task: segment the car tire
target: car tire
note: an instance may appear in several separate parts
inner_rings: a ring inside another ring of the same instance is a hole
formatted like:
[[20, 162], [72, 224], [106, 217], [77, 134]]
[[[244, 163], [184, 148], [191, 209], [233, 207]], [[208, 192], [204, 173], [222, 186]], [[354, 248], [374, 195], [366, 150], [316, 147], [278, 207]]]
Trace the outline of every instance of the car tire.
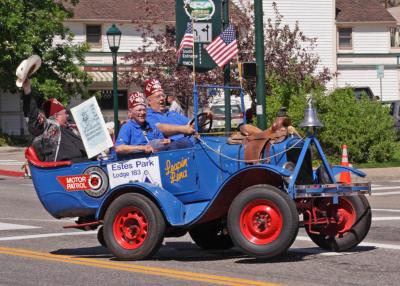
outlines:
[[97, 235], [98, 243], [99, 241], [100, 245], [106, 248], [107, 248], [107, 246], [104, 239], [104, 228], [102, 225], [98, 230]]
[[132, 193], [122, 195], [114, 200], [107, 209], [105, 217], [104, 230], [104, 238], [107, 246], [112, 253], [118, 258], [122, 260], [137, 260], [149, 258], [158, 250], [162, 243], [165, 233], [165, 220], [158, 207], [150, 199], [140, 194]]
[[207, 250], [223, 250], [232, 248], [234, 245], [228, 233], [224, 233], [224, 227], [219, 221], [217, 222], [206, 223], [201, 225], [196, 226], [189, 231], [189, 233], [194, 242], [201, 248]]
[[[368, 200], [362, 195], [358, 196], [352, 196], [340, 197], [338, 205], [330, 203], [331, 200], [324, 198], [319, 199], [317, 203], [322, 210], [328, 214], [334, 214], [337, 219], [337, 223], [331, 223], [327, 225], [322, 225], [312, 231], [306, 226], [305, 228], [308, 235], [315, 244], [324, 249], [337, 252], [346, 251], [356, 247], [367, 235], [370, 229], [372, 217], [371, 210]], [[315, 231], [319, 231], [320, 233], [315, 233]], [[308, 220], [306, 216], [304, 220]]]
[[270, 258], [278, 256], [285, 252], [293, 244], [298, 232], [299, 218], [295, 203], [287, 194], [275, 187], [268, 185], [256, 185], [248, 188], [239, 194], [233, 201], [229, 209], [228, 216], [228, 227], [230, 235], [235, 245], [251, 256], [259, 258]]

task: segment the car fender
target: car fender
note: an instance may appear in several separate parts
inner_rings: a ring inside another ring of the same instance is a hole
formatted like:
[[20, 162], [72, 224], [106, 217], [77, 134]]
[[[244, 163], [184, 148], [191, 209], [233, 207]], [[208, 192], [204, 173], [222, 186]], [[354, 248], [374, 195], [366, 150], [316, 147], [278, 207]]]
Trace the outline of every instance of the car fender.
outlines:
[[331, 167], [334, 175], [336, 175], [342, 172], [350, 172], [360, 177], [365, 177], [366, 175], [366, 173], [365, 173], [360, 170], [350, 167], [344, 166], [335, 165]]
[[179, 225], [183, 223], [184, 219], [185, 212], [185, 208], [181, 201], [180, 201], [173, 195], [161, 187], [147, 183], [143, 182], [136, 182], [134, 183], [124, 184], [116, 187], [107, 192], [107, 194], [99, 206], [96, 213], [96, 218], [100, 220], [104, 218], [106, 211], [108, 207], [112, 202], [115, 198], [125, 193], [132, 192], [141, 193], [149, 198], [157, 204], [164, 216], [167, 221], [172, 225]]
[[190, 224], [204, 223], [205, 222], [220, 218], [226, 214], [232, 201], [241, 191], [250, 186], [256, 184], [264, 184], [269, 183], [273, 184], [267, 177], [263, 178], [261, 176], [260, 182], [243, 182], [242, 178], [246, 175], [246, 172], [260, 172], [263, 174], [274, 174], [272, 181], [280, 183], [283, 181], [282, 177], [290, 177], [291, 173], [287, 170], [281, 167], [267, 164], [259, 164], [257, 165], [250, 165], [230, 175], [221, 185], [210, 203]]

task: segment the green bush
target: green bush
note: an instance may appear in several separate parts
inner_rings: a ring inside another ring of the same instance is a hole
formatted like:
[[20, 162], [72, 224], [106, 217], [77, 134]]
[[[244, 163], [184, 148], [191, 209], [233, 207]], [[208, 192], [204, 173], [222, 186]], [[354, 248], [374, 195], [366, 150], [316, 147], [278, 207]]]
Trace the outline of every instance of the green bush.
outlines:
[[[324, 150], [325, 154], [331, 158], [336, 162], [340, 162], [342, 150], [342, 145], [347, 144], [350, 163], [383, 162], [388, 161], [392, 159], [396, 148], [395, 133], [393, 127], [393, 120], [389, 113], [388, 108], [381, 105], [380, 102], [374, 101], [364, 98], [356, 101], [353, 90], [349, 88], [344, 89], [337, 89], [328, 96], [326, 96], [320, 91], [313, 93], [314, 100], [319, 120], [324, 124], [324, 128], [318, 129], [318, 138]], [[288, 103], [288, 115], [292, 118], [292, 123], [301, 133], [303, 132], [298, 126], [303, 121], [304, 115], [304, 111], [307, 105], [306, 100], [306, 94], [299, 89], [297, 94], [290, 97], [282, 96], [289, 89], [285, 88], [273, 87], [274, 95], [267, 97], [267, 112], [268, 124], [270, 125], [274, 119], [285, 98]]]
[[347, 145], [349, 154], [350, 161], [355, 163], [376, 162], [382, 162], [390, 160], [393, 157], [395, 148], [395, 133], [393, 127], [393, 119], [389, 114], [389, 110], [377, 101], [372, 101], [364, 97], [360, 100], [355, 99], [354, 92], [349, 88], [344, 89], [337, 89], [328, 96], [316, 96], [316, 103], [319, 119], [323, 122], [324, 126], [319, 134], [319, 139], [324, 147], [326, 154], [333, 156], [340, 157], [342, 144]]

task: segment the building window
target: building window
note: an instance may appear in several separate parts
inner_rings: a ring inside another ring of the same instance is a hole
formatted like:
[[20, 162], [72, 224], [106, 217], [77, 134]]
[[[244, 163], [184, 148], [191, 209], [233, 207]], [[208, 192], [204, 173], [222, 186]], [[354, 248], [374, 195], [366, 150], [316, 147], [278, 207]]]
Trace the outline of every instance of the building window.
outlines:
[[395, 26], [397, 27], [391, 27], [390, 30], [390, 37], [391, 47], [394, 48], [400, 48], [400, 26]]
[[101, 25], [86, 25], [86, 42], [92, 47], [101, 47], [102, 45], [102, 29]]
[[338, 35], [339, 49], [351, 49], [352, 47], [352, 28], [339, 28], [338, 31]]

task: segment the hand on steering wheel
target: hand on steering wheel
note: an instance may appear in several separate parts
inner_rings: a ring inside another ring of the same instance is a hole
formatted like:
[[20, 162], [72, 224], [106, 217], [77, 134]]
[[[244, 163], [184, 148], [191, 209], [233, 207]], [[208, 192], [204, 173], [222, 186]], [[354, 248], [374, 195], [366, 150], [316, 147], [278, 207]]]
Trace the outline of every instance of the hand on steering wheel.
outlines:
[[[209, 133], [211, 129], [212, 125], [213, 119], [212, 113], [208, 112], [203, 112], [197, 115], [198, 128], [198, 132], [203, 133]], [[189, 124], [192, 125], [194, 124], [195, 119], [193, 118], [194, 119], [190, 120]]]

